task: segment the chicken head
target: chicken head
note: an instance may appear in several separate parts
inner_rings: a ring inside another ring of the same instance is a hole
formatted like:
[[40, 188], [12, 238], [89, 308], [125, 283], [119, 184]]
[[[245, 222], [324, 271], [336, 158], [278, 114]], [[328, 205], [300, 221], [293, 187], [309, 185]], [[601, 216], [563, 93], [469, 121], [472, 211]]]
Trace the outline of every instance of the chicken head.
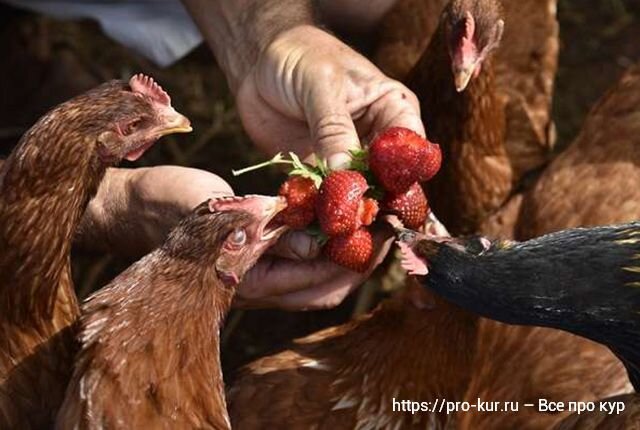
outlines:
[[464, 91], [471, 79], [477, 77], [481, 71], [482, 63], [492, 51], [498, 47], [503, 34], [504, 22], [499, 16], [501, 9], [498, 3], [488, 5], [486, 1], [470, 0], [452, 1], [444, 11], [445, 17], [445, 28], [452, 71], [457, 92]]

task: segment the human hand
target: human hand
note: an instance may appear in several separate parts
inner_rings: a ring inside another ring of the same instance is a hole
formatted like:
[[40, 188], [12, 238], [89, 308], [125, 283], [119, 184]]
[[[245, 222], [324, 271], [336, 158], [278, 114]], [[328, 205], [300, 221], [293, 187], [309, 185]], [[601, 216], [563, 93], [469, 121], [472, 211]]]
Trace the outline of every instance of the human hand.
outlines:
[[312, 25], [301, 25], [280, 33], [265, 49], [239, 84], [236, 97], [239, 113], [246, 130], [254, 142], [266, 152], [293, 151], [305, 157], [314, 152], [327, 159], [331, 168], [343, 168], [349, 161], [348, 150], [360, 148], [360, 138], [369, 139], [378, 132], [390, 126], [402, 126], [413, 130], [424, 136], [425, 131], [420, 118], [419, 104], [415, 95], [402, 84], [387, 77], [365, 58], [331, 35]]
[[287, 310], [304, 310], [332, 308], [341, 303], [347, 295], [366, 280], [374, 269], [383, 261], [392, 244], [392, 232], [386, 225], [374, 233], [374, 251], [369, 269], [362, 274], [346, 269], [327, 260], [320, 255], [320, 248], [315, 239], [302, 232], [294, 231], [288, 233], [247, 273], [235, 296], [234, 306], [248, 308], [276, 307]]

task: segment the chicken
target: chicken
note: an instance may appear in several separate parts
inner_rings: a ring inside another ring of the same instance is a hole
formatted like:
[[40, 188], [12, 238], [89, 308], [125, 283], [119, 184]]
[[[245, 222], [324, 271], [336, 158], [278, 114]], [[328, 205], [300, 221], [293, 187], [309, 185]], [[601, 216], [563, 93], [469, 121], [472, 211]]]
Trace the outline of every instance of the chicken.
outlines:
[[427, 48], [407, 79], [407, 84], [418, 96], [421, 102], [421, 110], [429, 139], [440, 144], [443, 150], [443, 165], [441, 171], [428, 185], [429, 202], [437, 216], [445, 221], [453, 233], [471, 233], [477, 230], [478, 223], [499, 208], [508, 197], [512, 189], [513, 173], [505, 146], [505, 118], [504, 109], [496, 94], [492, 55], [500, 43], [504, 24], [498, 0], [452, 0], [444, 9], [437, 29]]
[[[506, 323], [555, 327], [586, 337], [608, 346], [623, 362], [636, 392], [640, 386], [640, 316], [640, 296], [637, 260], [639, 250], [640, 222], [602, 227], [564, 230], [524, 242], [498, 241], [492, 242], [484, 237], [462, 240], [427, 238], [416, 232], [402, 232], [403, 264], [414, 275], [427, 276], [421, 281], [455, 304]], [[617, 414], [603, 412], [600, 408], [585, 415], [575, 414], [560, 422], [556, 429], [609, 429], [636, 428], [640, 414], [640, 398], [637, 393], [602, 400], [616, 405]]]
[[[229, 408], [233, 427], [239, 429], [268, 428], [321, 429], [384, 428], [431, 428], [488, 429], [492, 428], [547, 429], [558, 423], [567, 414], [541, 413], [521, 405], [544, 398], [554, 401], [592, 401], [612, 393], [623, 393], [628, 387], [618, 377], [625, 369], [601, 352], [601, 347], [560, 331], [509, 326], [481, 318], [447, 302], [410, 279], [406, 288], [395, 297], [385, 301], [373, 312], [353, 321], [312, 334], [296, 341], [280, 352], [257, 360], [242, 369], [228, 392]], [[409, 400], [417, 402], [476, 402], [478, 398], [487, 401], [513, 401], [521, 404], [519, 412], [455, 412], [448, 414], [431, 410], [414, 414], [395, 411], [393, 400]], [[550, 346], [554, 343], [563, 347], [554, 349], [553, 357], [549, 357]]]
[[55, 108], [40, 119], [23, 137], [0, 170], [0, 428], [51, 428], [71, 372], [74, 349], [73, 333], [79, 312], [71, 277], [70, 252], [72, 237], [87, 204], [97, 188], [107, 168], [124, 158], [136, 159], [161, 136], [173, 132], [190, 131], [189, 121], [171, 107], [169, 96], [148, 77], [137, 75], [127, 83], [118, 81], [106, 83]]
[[620, 80], [592, 109], [575, 141], [550, 164], [536, 182], [532, 189], [524, 194], [515, 229], [517, 238], [528, 238], [565, 228], [629, 222], [640, 218], [640, 191], [637, 186], [640, 181], [640, 155], [637, 150], [640, 140], [640, 63], [628, 70]]
[[[495, 161], [496, 165], [488, 164], [486, 172], [480, 169], [472, 170], [479, 182], [491, 180], [494, 170], [501, 174], [500, 179], [506, 180], [506, 167], [510, 166], [512, 183], [518, 183], [523, 174], [539, 167], [546, 162], [555, 138], [553, 125], [550, 114], [559, 45], [558, 38], [558, 24], [556, 20], [556, 0], [526, 0], [522, 1], [504, 1], [504, 42], [494, 54], [495, 59], [483, 68], [494, 72], [495, 79], [484, 78], [492, 85], [488, 87], [479, 86], [475, 91], [479, 101], [484, 98], [483, 93], [493, 94], [493, 103], [494, 117], [504, 117], [505, 125], [501, 142], [496, 141], [493, 136], [493, 143], [505, 149], [509, 160], [503, 160], [503, 154]], [[425, 91], [422, 85], [439, 90], [430, 80], [434, 78], [426, 68], [428, 61], [424, 52], [430, 40], [437, 37], [438, 15], [447, 4], [448, 0], [400, 0], [394, 9], [386, 16], [380, 34], [380, 40], [374, 60], [386, 74], [408, 83], [427, 107], [435, 101], [426, 97], [431, 91]], [[469, 185], [464, 190], [472, 194], [464, 196], [471, 201], [480, 199], [486, 201], [486, 196], [477, 193], [492, 193], [497, 200], [503, 194]], [[481, 133], [469, 132], [468, 139], [472, 142], [492, 142]], [[441, 144], [450, 145], [450, 140], [440, 140]], [[450, 123], [457, 124], [451, 117], [445, 117]], [[432, 126], [427, 117], [426, 124], [430, 130]], [[406, 79], [412, 69], [413, 78]], [[494, 155], [499, 147], [492, 146]], [[422, 76], [416, 85], [416, 75]], [[447, 186], [456, 187], [455, 182]]]
[[105, 287], [90, 297], [83, 306], [80, 334], [81, 350], [78, 355], [73, 376], [57, 421], [58, 429], [84, 428], [135, 429], [211, 428], [220, 429], [230, 428], [225, 402], [219, 354], [219, 332], [223, 319], [230, 307], [236, 286], [261, 255], [288, 228], [269, 221], [287, 205], [282, 197], [249, 196], [217, 199], [202, 203], [171, 232], [163, 245], [130, 267]]

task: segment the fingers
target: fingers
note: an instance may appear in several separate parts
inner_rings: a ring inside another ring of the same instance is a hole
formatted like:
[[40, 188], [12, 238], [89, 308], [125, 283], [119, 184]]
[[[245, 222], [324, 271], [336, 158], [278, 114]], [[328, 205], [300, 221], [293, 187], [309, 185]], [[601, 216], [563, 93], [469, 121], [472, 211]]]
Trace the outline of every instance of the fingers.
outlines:
[[331, 280], [343, 275], [347, 270], [335, 265], [321, 258], [307, 261], [294, 261], [270, 256], [266, 256], [261, 259], [252, 270], [248, 272], [238, 289], [237, 294], [238, 299], [253, 307], [258, 307], [276, 305], [273, 299], [279, 296], [313, 288], [327, 283]]
[[379, 96], [371, 103], [361, 121], [369, 126], [370, 134], [369, 139], [377, 133], [389, 127], [404, 127], [410, 129], [423, 136], [426, 136], [425, 128], [421, 119], [419, 101], [413, 92], [399, 82], [392, 80], [388, 80], [379, 86]]
[[360, 274], [346, 270], [345, 272], [328, 280], [324, 283], [313, 288], [309, 288], [299, 291], [271, 298], [269, 300], [271, 305], [289, 311], [300, 311], [329, 309], [337, 306], [342, 303], [347, 296], [367, 279]]
[[322, 258], [305, 261], [295, 261], [268, 256], [264, 258], [247, 274], [236, 295], [235, 306], [250, 308], [273, 307], [289, 310], [325, 309], [336, 306], [342, 302], [347, 295], [367, 279], [375, 268], [383, 261], [391, 246], [391, 229], [386, 227], [374, 233], [374, 253], [370, 267], [365, 273], [354, 272], [336, 265]]
[[269, 254], [292, 260], [309, 260], [317, 257], [320, 252], [320, 247], [317, 240], [313, 237], [301, 231], [289, 231], [283, 235], [275, 245], [269, 250]]
[[332, 169], [348, 168], [351, 158], [348, 151], [360, 148], [360, 141], [351, 114], [347, 109], [345, 89], [338, 81], [341, 74], [337, 73], [333, 77], [330, 66], [328, 71], [324, 72], [324, 76], [327, 87], [318, 85], [311, 88], [308, 92], [308, 97], [304, 97], [303, 101], [315, 152], [327, 161], [328, 166]]

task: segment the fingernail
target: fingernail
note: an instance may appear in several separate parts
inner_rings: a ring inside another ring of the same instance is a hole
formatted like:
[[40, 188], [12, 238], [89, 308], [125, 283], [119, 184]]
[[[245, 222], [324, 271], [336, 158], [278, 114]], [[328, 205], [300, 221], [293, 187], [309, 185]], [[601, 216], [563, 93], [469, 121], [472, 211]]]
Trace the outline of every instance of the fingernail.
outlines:
[[330, 169], [334, 170], [347, 169], [351, 163], [352, 157], [348, 153], [340, 152], [327, 157], [327, 164]]
[[319, 245], [315, 238], [304, 233], [300, 232], [292, 232], [288, 238], [288, 244], [292, 254], [301, 259], [308, 259], [315, 258], [319, 253]]

